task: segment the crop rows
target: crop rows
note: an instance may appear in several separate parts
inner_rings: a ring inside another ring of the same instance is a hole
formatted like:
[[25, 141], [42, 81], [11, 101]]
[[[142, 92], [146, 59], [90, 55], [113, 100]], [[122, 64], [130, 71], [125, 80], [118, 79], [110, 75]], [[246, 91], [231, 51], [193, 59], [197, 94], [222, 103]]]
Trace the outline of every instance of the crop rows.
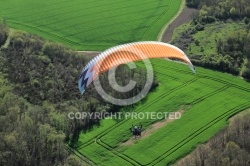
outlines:
[[[162, 99], [166, 96], [187, 85], [191, 83], [196, 81], [196, 80], [200, 78], [196, 78], [196, 79], [191, 80], [182, 85], [175, 88], [167, 92], [166, 92], [159, 96], [151, 102], [149, 103], [144, 104], [142, 107], [137, 110], [136, 111], [138, 112], [142, 110], [144, 110], [150, 105], [153, 103]], [[99, 139], [105, 135], [109, 132], [113, 130], [113, 129], [118, 127], [124, 123], [125, 123], [129, 120], [127, 119], [128, 120], [124, 120], [117, 123], [97, 136], [96, 135], [96, 139]], [[82, 145], [81, 144], [78, 148], [86, 146], [92, 143], [95, 140], [91, 140], [87, 142]]]
[[42, 1], [40, 0], [28, 3], [29, 2], [14, 0], [12, 1], [5, 1], [1, 3], [0, 10], [0, 14], [11, 27], [20, 28], [39, 35], [50, 40], [61, 42], [76, 49], [85, 50], [102, 50], [118, 44], [142, 40], [152, 40], [157, 38], [157, 35], [163, 25], [174, 16], [180, 6], [181, 0], [167, 0], [163, 1], [159, 0], [155, 1], [150, 0], [130, 1], [129, 3], [123, 0], [113, 1], [109, 0], [96, 2], [91, 0], [82, 1], [78, 0], [72, 2], [70, 1], [59, 1], [55, 0], [51, 1]]
[[175, 145], [163, 154], [161, 155], [153, 161], [145, 165], [154, 165], [156, 164], [173, 153], [179, 149], [191, 140], [196, 137], [200, 134], [205, 131], [209, 128], [211, 127], [216, 123], [225, 118], [230, 117], [236, 113], [246, 109], [250, 107], [250, 106], [249, 102], [246, 102], [245, 104], [238, 106], [219, 116], [215, 118], [204, 126], [197, 130], [193, 133], [192, 133], [187, 137], [182, 140], [182, 141]]
[[[184, 87], [187, 85], [200, 79], [208, 79], [218, 82], [222, 83], [224, 86], [216, 90], [206, 94], [190, 103], [192, 105], [197, 104], [201, 102], [207, 98], [209, 98], [227, 89], [231, 87], [238, 88], [242, 90], [249, 91], [249, 88], [247, 88], [233, 84], [218, 78], [212, 77], [210, 74], [209, 76], [205, 75], [197, 75], [195, 79], [194, 80], [190, 80], [180, 86], [174, 88], [169, 91], [164, 93], [160, 95], [149, 103], [147, 103], [136, 111], [140, 111], [143, 110], [153, 103], [162, 99], [174, 92]], [[193, 133], [192, 137], [190, 136], [186, 138], [181, 142], [174, 146], [178, 147], [176, 148], [172, 148], [170, 149], [166, 152], [151, 162], [146, 165], [152, 165], [156, 164], [173, 153], [180, 148], [186, 143], [190, 141], [191, 139], [192, 138], [198, 136], [198, 135], [206, 130], [222, 119], [227, 118], [230, 114], [230, 116], [250, 106], [246, 102], [245, 105], [236, 107], [214, 119], [198, 130]], [[119, 122], [111, 127], [100, 134], [96, 136], [98, 145], [102, 146], [106, 149], [110, 151], [119, 157], [125, 160], [131, 164], [132, 165], [139, 165], [138, 161], [137, 161], [125, 154], [121, 153], [117, 151], [113, 147], [106, 143], [101, 140], [104, 136], [116, 128], [128, 121], [126, 120], [122, 120], [124, 121]], [[84, 148], [94, 142], [90, 141], [78, 147], [78, 149]], [[157, 71], [157, 75], [166, 75], [167, 77], [167, 74]], [[174, 72], [180, 69], [173, 68]], [[180, 72], [185, 72], [184, 70], [180, 70]]]

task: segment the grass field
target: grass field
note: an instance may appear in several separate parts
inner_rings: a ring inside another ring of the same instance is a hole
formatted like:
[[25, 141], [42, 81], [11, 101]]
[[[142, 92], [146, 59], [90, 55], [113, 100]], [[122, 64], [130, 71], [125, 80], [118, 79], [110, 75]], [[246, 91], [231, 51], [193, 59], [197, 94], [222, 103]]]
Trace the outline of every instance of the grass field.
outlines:
[[[125, 111], [148, 112], [169, 112], [178, 111], [184, 108], [185, 111], [180, 120], [176, 120], [157, 130], [147, 137], [139, 140], [129, 146], [121, 146], [122, 143], [130, 139], [131, 135], [129, 131], [131, 124], [137, 124], [141, 122], [144, 130], [158, 120], [145, 119], [141, 120], [130, 119], [121, 121], [107, 120], [102, 120], [100, 126], [96, 126], [88, 132], [81, 134], [76, 148], [75, 149], [79, 154], [87, 158], [97, 165], [139, 165], [166, 165], [172, 163], [182, 156], [188, 153], [198, 144], [206, 141], [226, 125], [228, 118], [241, 111], [250, 107], [250, 84], [242, 79], [223, 73], [213, 71], [196, 67], [197, 75], [195, 75], [184, 65], [163, 60], [153, 60], [154, 71], [160, 85], [156, 90], [150, 93], [144, 101], [135, 108], [124, 108]], [[183, 0], [146, 0], [130, 1], [118, 0], [114, 1], [108, 0], [103, 1], [91, 0], [79, 1], [57, 0], [45, 1], [39, 0], [35, 1], [27, 0], [23, 1], [17, 0], [0, 0], [0, 18], [11, 27], [23, 30], [40, 35], [46, 39], [59, 42], [78, 50], [102, 50], [115, 45], [134, 41], [147, 40], [155, 40], [162, 27], [175, 15], [179, 8]], [[209, 31], [198, 32], [194, 38], [200, 41], [202, 45], [206, 46], [204, 54], [209, 54], [214, 52], [215, 30], [226, 29], [231, 32], [241, 27], [233, 23], [231, 24], [219, 25], [208, 27]], [[196, 46], [192, 43], [192, 48], [189, 53], [199, 54], [201, 50], [200, 46]], [[217, 35], [224, 35], [229, 32], [225, 31], [222, 33], [218, 32]], [[136, 63], [140, 66], [142, 63]]]
[[135, 1], [115, 0], [117, 1], [109, 0], [102, 1], [92, 0], [87, 0], [83, 1], [79, 0], [70, 1], [66, 0], [53, 0], [49, 1], [39, 0], [35, 1], [27, 0], [23, 1], [17, 0], [0, 0], [0, 17], [11, 27], [24, 30], [33, 33], [37, 34], [49, 40], [59, 42], [78, 50], [103, 50], [107, 48], [118, 44], [136, 41], [147, 40], [156, 40], [158, 34], [163, 26], [175, 15], [179, 8], [182, 0], [139, 0]]
[[154, 92], [150, 93], [145, 101], [134, 109], [129, 109], [126, 111], [149, 112], [154, 112], [161, 111], [172, 112], [185, 108], [185, 111], [180, 120], [176, 120], [157, 130], [149, 136], [140, 140], [136, 141], [136, 143], [129, 146], [121, 146], [121, 144], [130, 138], [131, 134], [128, 130], [132, 123], [135, 124], [142, 122], [144, 129], [157, 121], [148, 119], [141, 120], [130, 119], [117, 122], [109, 119], [101, 121], [101, 125], [86, 133], [81, 134], [76, 150], [81, 154], [85, 156], [98, 165], [121, 165], [116, 163], [123, 163], [123, 165], [165, 165], [173, 162], [190, 151], [198, 144], [207, 140], [224, 127], [227, 123], [228, 118], [241, 111], [250, 107], [250, 83], [230, 75], [201, 68], [197, 68], [197, 75], [193, 74], [186, 65], [171, 62], [162, 60], [152, 60], [156, 76], [160, 83], [160, 85]]

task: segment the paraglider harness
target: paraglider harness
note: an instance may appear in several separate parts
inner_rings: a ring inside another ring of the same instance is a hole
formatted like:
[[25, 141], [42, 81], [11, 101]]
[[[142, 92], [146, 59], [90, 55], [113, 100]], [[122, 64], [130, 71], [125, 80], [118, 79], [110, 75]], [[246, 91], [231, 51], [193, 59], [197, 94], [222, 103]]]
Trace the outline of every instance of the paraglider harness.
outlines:
[[140, 125], [136, 126], [135, 127], [132, 123], [132, 128], [131, 126], [130, 130], [135, 137], [136, 138], [140, 136], [141, 136], [142, 126], [141, 122]]

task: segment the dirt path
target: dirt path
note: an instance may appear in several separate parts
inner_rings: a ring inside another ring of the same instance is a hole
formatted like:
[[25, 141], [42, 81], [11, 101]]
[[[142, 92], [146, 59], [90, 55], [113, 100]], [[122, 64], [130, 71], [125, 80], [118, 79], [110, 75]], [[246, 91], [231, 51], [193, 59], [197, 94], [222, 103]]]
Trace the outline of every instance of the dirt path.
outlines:
[[172, 38], [173, 33], [175, 29], [176, 28], [183, 24], [188, 22], [192, 20], [194, 17], [194, 16], [198, 14], [198, 10], [196, 9], [189, 8], [185, 7], [177, 17], [178, 18], [175, 18], [172, 22], [171, 21], [168, 25], [164, 31], [164, 32], [159, 38], [160, 41], [165, 42], [169, 42]]
[[94, 57], [101, 53], [101, 51], [77, 51], [77, 53], [84, 55], [85, 55], [89, 56]]
[[[139, 139], [135, 139], [133, 135], [129, 140], [128, 140], [125, 142], [119, 145], [122, 146], [130, 146], [134, 144], [139, 140], [145, 139], [146, 138], [155, 132], [159, 129], [163, 127], [169, 123], [170, 123], [176, 120], [177, 119], [172, 119], [169, 118], [165, 119], [159, 122], [157, 122], [148, 127], [148, 128], [141, 133], [141, 137]], [[176, 112], [180, 114], [182, 115], [183, 114], [185, 110], [183, 109], [180, 110]]]
[[10, 39], [13, 33], [13, 29], [10, 28], [8, 34], [8, 36], [6, 40], [4, 46], [3, 44], [2, 48], [7, 48], [8, 47], [10, 43]]

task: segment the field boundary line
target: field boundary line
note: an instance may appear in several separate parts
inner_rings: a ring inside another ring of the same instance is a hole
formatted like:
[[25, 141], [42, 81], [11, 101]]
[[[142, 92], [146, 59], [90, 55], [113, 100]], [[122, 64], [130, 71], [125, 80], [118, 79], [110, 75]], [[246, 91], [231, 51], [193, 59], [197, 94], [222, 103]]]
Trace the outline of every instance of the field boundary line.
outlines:
[[[205, 78], [213, 80], [224, 84], [228, 87], [231, 86], [235, 88], [237, 88], [243, 90], [250, 91], [250, 89], [246, 88], [243, 87], [227, 81], [226, 80], [222, 80], [214, 77], [206, 76], [202, 74], [203, 75], [197, 76], [197, 78], [189, 80], [188, 82], [184, 83], [181, 85], [175, 88], [174, 88], [167, 92], [163, 94], [162, 94], [155, 99], [151, 102], [149, 103], [145, 106], [141, 107], [138, 111], [145, 108], [148, 104], [150, 104], [155, 101], [157, 101], [158, 98], [161, 98], [179, 89], [183, 86], [187, 84], [189, 84], [201, 78]], [[95, 138], [100, 138], [104, 136], [108, 133], [112, 131], [114, 129], [118, 127], [127, 121], [125, 120], [121, 121], [112, 126], [110, 127], [112, 128], [107, 129], [101, 133], [96, 136]], [[78, 148], [82, 147], [87, 146], [93, 141], [91, 140], [84, 143], [82, 144], [77, 147]], [[211, 93], [215, 93], [217, 92], [212, 92], [206, 95], [214, 95]], [[206, 97], [204, 96], [198, 99], [196, 100], [202, 100], [200, 99]], [[159, 74], [164, 75], [166, 74], [162, 73], [156, 72]], [[176, 69], [180, 71], [185, 71], [180, 69]], [[169, 67], [169, 68], [173, 69], [170, 67]], [[196, 101], [195, 105], [197, 103]], [[190, 72], [185, 72], [188, 73]], [[223, 88], [222, 90], [226, 87]]]
[[[218, 90], [220, 91], [214, 91], [204, 96], [199, 99], [198, 98], [199, 102], [210, 96], [218, 93], [227, 88], [231, 86], [231, 87], [244, 90], [249, 91], [250, 89], [237, 85], [236, 84], [232, 82], [228, 82], [227, 80], [220, 79], [215, 77], [204, 75], [204, 73], [200, 75], [199, 75], [195, 78], [188, 81], [196, 81], [193, 79], [207, 78], [224, 84], [225, 85]], [[132, 161], [139, 162], [135, 160], [124, 154], [117, 151], [111, 146], [102, 141], [99, 142], [101, 142], [99, 145], [107, 149], [112, 152], [112, 151], [116, 151], [116, 152], [112, 154], [118, 155], [122, 155], [124, 157], [131, 159]], [[112, 128], [106, 130], [95, 137], [97, 138], [101, 138], [114, 129], [126, 122], [126, 119], [124, 122], [124, 120], [112, 126]], [[236, 109], [238, 106], [233, 110], [231, 109], [227, 112], [223, 114], [225, 115], [221, 118], [223, 118], [231, 114], [232, 111], [232, 113], [236, 112], [236, 113], [240, 111], [239, 109]], [[206, 125], [197, 130], [196, 133], [200, 130], [204, 128], [207, 128], [194, 136], [195, 137], [199, 135], [199, 134], [208, 129], [213, 125], [213, 124], [208, 127], [205, 127], [208, 125]], [[181, 85], [165, 93], [171, 93], [174, 91], [180, 89], [184, 84]], [[180, 145], [181, 146], [177, 149], [172, 149], [175, 151], [185, 145], [179, 143], [178, 146]], [[171, 149], [170, 150], [164, 153], [163, 155], [165, 155], [171, 151], [172, 151]], [[166, 94], [164, 93], [157, 97], [165, 96]], [[146, 106], [142, 106], [138, 111], [144, 108]], [[184, 71], [186, 70], [176, 69], [180, 71]], [[150, 164], [155, 161], [154, 160], [149, 163], [147, 164]], [[164, 76], [164, 72], [159, 74], [163, 74]], [[163, 159], [167, 157], [165, 157], [164, 158], [159, 160], [164, 160]], [[171, 69], [174, 69], [170, 67], [168, 67]], [[150, 105], [153, 101], [149, 103]], [[191, 139], [187, 141], [188, 143]], [[218, 122], [218, 121], [214, 123], [214, 124]], [[171, 152], [171, 154], [173, 153], [175, 152]], [[189, 82], [185, 83], [188, 84], [188, 83]], [[197, 104], [197, 103], [198, 102], [194, 103]], [[189, 137], [185, 138], [188, 139], [188, 138]], [[183, 139], [182, 143], [184, 141]], [[80, 144], [79, 148], [81, 146]], [[169, 153], [168, 157], [170, 155]], [[208, 123], [209, 124], [212, 122]], [[161, 157], [160, 155], [159, 158]], [[158, 160], [158, 159], [154, 159], [157, 160]]]
[[[221, 91], [229, 87], [230, 86], [241, 89], [242, 88], [246, 90], [250, 90], [249, 89], [238, 86], [232, 83], [227, 81], [228, 80], [222, 80], [214, 77], [206, 76], [203, 74], [199, 76], [197, 76], [196, 80], [202, 78], [205, 78], [213, 80], [225, 84], [219, 91], [214, 91], [200, 98], [203, 100], [209, 96], [216, 94]], [[102, 140], [100, 144], [102, 146], [110, 151], [116, 151], [116, 153], [112, 153], [116, 155], [123, 155], [121, 156], [131, 159], [132, 161], [139, 162], [135, 160], [124, 154], [118, 152], [112, 147], [104, 142]], [[121, 122], [116, 124], [112, 126], [112, 128], [106, 130], [98, 135], [97, 136], [96, 138], [101, 138], [114, 129], [118, 127], [127, 121], [125, 120], [126, 121], [121, 121]], [[171, 93], [175, 91], [176, 90], [180, 89], [184, 84], [181, 85], [165, 93], [170, 93]], [[225, 116], [227, 116], [227, 114], [231, 114], [232, 111], [229, 111], [229, 113], [227, 112], [226, 111]], [[190, 81], [185, 84], [189, 84], [189, 82], [194, 82], [195, 80], [191, 79]], [[164, 93], [157, 97], [165, 96], [166, 94]], [[140, 110], [144, 108], [146, 106], [143, 106]], [[170, 151], [168, 151], [163, 154], [164, 155]], [[206, 127], [207, 126], [203, 126], [202, 128]], [[149, 103], [150, 105], [153, 101]], [[201, 101], [200, 99], [197, 100]], [[154, 162], [153, 160], [151, 163]], [[183, 71], [180, 69], [179, 69], [179, 70]], [[207, 130], [209, 128], [208, 126]], [[160, 73], [163, 74], [165, 73]], [[196, 102], [195, 104], [197, 104]], [[237, 111], [236, 109], [235, 111]], [[202, 133], [201, 131], [200, 133]], [[183, 146], [182, 144], [181, 146]], [[224, 119], [224, 116], [223, 117]], [[104, 144], [106, 145], [103, 145]]]
[[[196, 104], [205, 99], [211, 96], [221, 92], [222, 91], [228, 88], [228, 85], [226, 85], [222, 87], [217, 90], [211, 92], [197, 99], [194, 99], [193, 103], [192, 101], [191, 104]], [[109, 147], [105, 149], [107, 149], [111, 151], [111, 150], [115, 150], [113, 147], [104, 142], [99, 139], [102, 144], [99, 145], [104, 146], [103, 144], [105, 144], [105, 146]], [[130, 159], [134, 161], [135, 162], [139, 162], [134, 159], [122, 153], [118, 152], [118, 154], [125, 156]], [[175, 90], [181, 89], [179, 88]], [[198, 101], [198, 102], [195, 101], [199, 100]], [[105, 136], [107, 134], [106, 132]], [[199, 79], [198, 77], [197, 80]], [[180, 87], [179, 85], [178, 87]]]
[[[215, 91], [213, 91], [197, 99], [194, 100], [198, 100], [198, 102], [196, 101], [191, 102], [191, 104], [196, 104], [209, 97], [213, 95], [217, 94], [226, 89], [229, 88], [230, 85], [228, 84], [232, 84], [225, 81], [226, 82], [224, 82], [223, 80], [223, 82], [225, 85], [217, 90]], [[110, 146], [104, 142], [103, 142], [105, 145], [109, 147], [109, 148], [114, 150], [113, 147]], [[110, 132], [109, 130], [107, 133], [102, 133], [104, 134], [99, 137], [100, 138], [106, 135], [109, 131]], [[174, 91], [179, 89], [182, 87], [178, 86], [177, 88], [173, 89]], [[230, 112], [226, 112], [225, 115], [224, 117], [223, 115], [223, 119], [225, 116], [228, 116], [226, 115], [232, 111], [228, 111]], [[131, 157], [125, 155], [125, 156], [135, 161], [137, 161], [132, 158], [130, 158]], [[124, 155], [124, 154], [117, 152], [121, 155]], [[203, 126], [202, 128], [206, 127], [207, 126]], [[199, 77], [196, 78], [199, 79]], [[201, 78], [203, 78], [202, 76]], [[163, 95], [165, 95], [164, 93]], [[119, 127], [118, 125], [117, 127]]]
[[218, 89], [207, 94], [196, 99], [192, 102], [189, 104], [193, 105], [198, 104], [200, 102], [201, 102], [209, 97], [210, 97], [223, 91], [224, 90], [225, 90], [230, 87], [228, 85], [224, 85], [224, 86]]
[[[133, 161], [137, 163], [139, 162], [134, 159], [126, 155], [115, 150], [113, 147], [102, 141], [101, 140], [100, 138], [104, 136], [101, 136], [99, 139], [100, 143], [99, 141], [99, 145], [103, 146], [105, 148], [110, 151], [116, 151], [116, 153], [113, 153], [116, 155], [123, 156], [127, 158], [128, 158]], [[208, 94], [203, 96], [198, 99], [195, 99], [195, 101], [197, 100], [199, 101], [194, 104], [196, 104], [205, 99], [206, 99], [206, 98], [221, 92], [222, 91], [228, 88], [228, 85], [226, 85], [224, 86], [219, 89], [215, 91], [210, 92], [212, 93], [208, 93]], [[145, 164], [147, 165], [151, 164], [151, 161], [149, 164]], [[203, 126], [202, 128], [203, 128], [207, 126]], [[163, 155], [166, 153], [167, 153], [166, 151]], [[138, 164], [142, 165], [141, 163]], [[121, 158], [125, 159], [123, 157]], [[153, 159], [152, 163], [154, 161]], [[191, 103], [193, 103], [192, 101]], [[196, 130], [195, 132], [197, 132]]]
[[[142, 106], [138, 111], [145, 108], [145, 107], [155, 101], [158, 101], [158, 98], [162, 99], [164, 97], [174, 92], [175, 91], [180, 89], [186, 86], [187, 85], [192, 83], [199, 79], [204, 78], [204, 76], [198, 76], [195, 78], [190, 80], [175, 88], [171, 89], [165, 93], [162, 94], [152, 101], [146, 105]], [[95, 137], [95, 138], [99, 138], [98, 139], [102, 137], [115, 128], [118, 127], [125, 122], [126, 122], [126, 120], [124, 121], [125, 120], [121, 121], [120, 122], [115, 124], [116, 125], [111, 126], [112, 128], [107, 129]], [[79, 149], [82, 146], [86, 146], [93, 140], [90, 140], [83, 144], [78, 146]], [[224, 81], [221, 83], [227, 84], [225, 85], [229, 86], [228, 83], [229, 82]], [[218, 91], [214, 91], [208, 94], [207, 95], [211, 95], [212, 94], [217, 92]], [[156, 72], [159, 74], [164, 75], [166, 74], [162, 73]], [[215, 81], [221, 82], [217, 80], [221, 80], [219, 79], [215, 79]], [[207, 96], [205, 95], [199, 98], [199, 99], [204, 97]], [[218, 88], [221, 89], [226, 87], [221, 87], [223, 88]], [[231, 84], [230, 82], [229, 84]]]
[[14, 24], [20, 25], [26, 27], [27, 27], [34, 30], [45, 34], [49, 36], [55, 37], [61, 40], [70, 44], [72, 44], [76, 46], [80, 44], [75, 42], [60, 36], [47, 31], [46, 31], [34, 26], [22, 23], [14, 21], [9, 20], [5, 22], [9, 23], [7, 22]]
[[186, 0], [182, 0], [181, 5], [178, 11], [173, 18], [166, 23], [163, 27], [158, 35], [157, 40], [158, 41], [162, 41], [163, 36], [166, 31], [171, 23], [173, 23], [175, 19], [179, 16], [186, 6]]
[[[186, 86], [187, 85], [192, 83], [201, 78], [198, 77], [193, 79], [192, 79], [181, 85], [166, 92], [160, 95], [156, 98], [154, 99], [149, 103], [148, 103], [137, 110], [138, 111], [145, 109], [145, 107], [146, 107], [151, 104], [162, 99], [166, 96], [170, 94], [171, 94], [177, 90], [178, 90]], [[95, 138], [99, 139], [101, 138], [114, 129], [118, 127], [129, 120], [128, 118], [127, 120], [123, 120], [115, 124], [109, 128], [105, 130], [101, 133], [96, 136]], [[82, 147], [87, 146], [91, 143], [88, 143], [94, 140], [89, 140], [91, 141], [87, 141], [87, 142], [82, 144], [77, 147], [78, 148]]]
[[167, 30], [170, 24], [172, 24], [177, 17], [179, 16], [186, 6], [186, 0], [182, 0], [181, 5], [178, 11], [173, 18], [166, 23], [161, 30], [157, 37], [157, 41], [162, 41], [163, 36], [164, 34]]
[[148, 32], [152, 27], [153, 26], [159, 21], [164, 14], [166, 14], [169, 9], [172, 2], [172, 0], [170, 0], [170, 3], [161, 15], [157, 16], [159, 17], [155, 19], [152, 24], [149, 25], [149, 26], [144, 33], [143, 32], [142, 38], [144, 38]]
[[[124, 120], [112, 126], [110, 126], [114, 128], [110, 128], [106, 130], [100, 134], [95, 137], [97, 143], [101, 146], [105, 148], [111, 152], [115, 155], [121, 158], [134, 165], [134, 164], [135, 163], [140, 165], [142, 164], [132, 158], [124, 154], [117, 151], [113, 147], [102, 141], [101, 142], [101, 138], [110, 132], [114, 129], [118, 127], [124, 123], [128, 121], [129, 120]], [[154, 103], [154, 101], [158, 101], [159, 97], [160, 99], [164, 98], [161, 96], [166, 96], [186, 86], [187, 85], [192, 83], [201, 78], [198, 77], [197, 78], [189, 80], [188, 82], [184, 83], [181, 85], [159, 96], [151, 102], [148, 104]], [[93, 142], [93, 140], [90, 140], [90, 141], [78, 146], [77, 149], [85, 147], [91, 145]], [[143, 109], [147, 106], [144, 106], [139, 110]], [[131, 162], [135, 162], [133, 163]]]
[[[221, 120], [226, 117], [229, 116], [228, 118], [229, 118], [238, 112], [239, 112], [245, 109], [249, 108], [250, 104], [247, 102], [242, 105], [238, 106], [236, 106], [228, 111], [215, 118], [205, 125], [201, 127], [201, 128], [197, 130], [181, 141], [177, 144], [161, 155], [151, 162], [144, 166], [153, 164], [154, 165], [158, 163], [179, 149], [194, 138], [198, 136], [200, 134], [208, 129]], [[177, 148], [174, 147], [178, 146], [177, 147]], [[170, 152], [171, 151], [173, 152]], [[168, 153], [170, 154], [167, 154]]]
[[[196, 75], [201, 78], [205, 78], [216, 81], [222, 83], [232, 86], [236, 88], [250, 92], [250, 88], [246, 88], [241, 86], [242, 85], [238, 85], [232, 82], [228, 82], [227, 80], [222, 80], [224, 79], [217, 78], [214, 76], [210, 76], [206, 75], [203, 73], [199, 74], [201, 75]], [[173, 69], [177, 71], [181, 71], [182, 72], [190, 75], [190, 72], [189, 72], [185, 70], [175, 68], [171, 67], [166, 66], [168, 67], [165, 68]], [[236, 77], [233, 75], [232, 75], [232, 76]], [[214, 71], [213, 69], [212, 71]]]
[[121, 158], [126, 161], [135, 166], [139, 166], [142, 164], [137, 161], [127, 156], [122, 153], [119, 152], [111, 147], [107, 144], [102, 141], [100, 140], [102, 139], [98, 139], [96, 142], [101, 146], [103, 147], [115, 155]]
[[85, 163], [91, 166], [97, 166], [96, 163], [95, 163], [84, 155], [78, 151], [66, 145], [65, 146], [66, 150], [70, 153], [72, 153]]

